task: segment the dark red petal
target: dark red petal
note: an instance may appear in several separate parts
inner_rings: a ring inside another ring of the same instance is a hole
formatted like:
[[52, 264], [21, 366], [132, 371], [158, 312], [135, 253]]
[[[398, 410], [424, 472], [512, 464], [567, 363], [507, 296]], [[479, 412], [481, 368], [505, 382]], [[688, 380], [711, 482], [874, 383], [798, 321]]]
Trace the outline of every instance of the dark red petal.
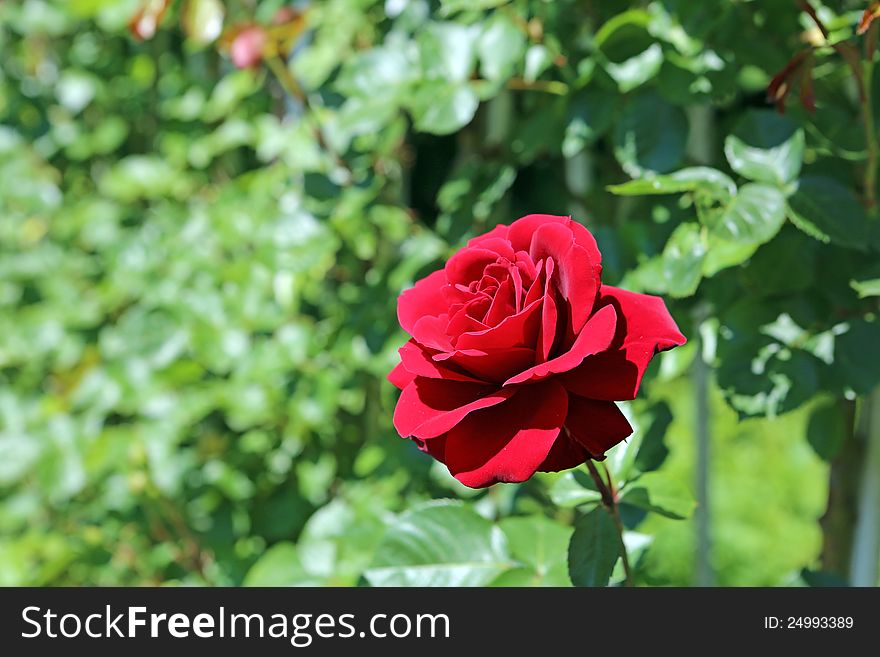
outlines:
[[445, 266], [446, 277], [450, 283], [455, 284], [459, 283], [466, 285], [474, 281], [479, 281], [483, 276], [483, 271], [487, 266], [496, 262], [499, 258], [498, 254], [491, 250], [478, 247], [468, 247], [459, 251], [449, 259]]
[[597, 265], [601, 265], [601, 256], [594, 237], [584, 226], [568, 217], [564, 216], [532, 214], [524, 216], [511, 224], [508, 234], [508, 238], [516, 251], [527, 251], [530, 247], [532, 236], [540, 226], [549, 223], [561, 223], [572, 231], [575, 243], [585, 249], [591, 261]]
[[433, 360], [451, 362], [483, 381], [501, 383], [513, 375], [532, 365], [535, 360], [535, 350], [527, 347], [513, 347], [497, 349], [477, 349], [459, 350], [437, 354]]
[[398, 299], [397, 310], [398, 320], [403, 330], [415, 337], [414, 330], [416, 323], [425, 316], [431, 316], [435, 317], [445, 313], [448, 306], [443, 290], [448, 285], [444, 271], [440, 270], [433, 273], [417, 282], [414, 287], [402, 292]]
[[603, 400], [625, 400], [635, 398], [642, 378], [651, 359], [656, 353], [684, 344], [687, 340], [680, 332], [661, 298], [626, 291], [603, 284], [600, 293], [600, 305], [614, 307], [618, 317], [616, 335], [610, 349], [584, 360], [580, 366], [564, 375], [560, 380], [570, 391], [580, 396]]
[[439, 316], [424, 316], [415, 323], [411, 334], [416, 341], [427, 347], [441, 351], [445, 351], [453, 348], [447, 333], [449, 318], [444, 314]]
[[458, 336], [455, 346], [458, 350], [477, 349], [485, 350], [516, 347], [533, 347], [536, 343], [540, 325], [541, 315], [541, 298], [524, 307], [522, 312], [507, 317], [496, 326], [485, 330], [465, 333]]
[[433, 353], [427, 351], [411, 340], [398, 350], [402, 360], [401, 365], [410, 373], [409, 378], [403, 386], [396, 386], [402, 389], [407, 384], [416, 376], [466, 382], [480, 383], [480, 381], [462, 372], [451, 363], [442, 363], [432, 358]]
[[565, 428], [590, 454], [594, 459], [601, 460], [606, 451], [622, 441], [632, 433], [632, 427], [614, 402], [592, 400], [569, 394], [568, 413], [565, 423]]
[[518, 394], [506, 403], [472, 414], [448, 432], [444, 457], [449, 470], [461, 483], [473, 488], [485, 487], [498, 482], [521, 482], [531, 477], [547, 457], [565, 419], [567, 411], [567, 395], [564, 389], [552, 380], [537, 385], [519, 389]]
[[413, 436], [424, 439], [430, 438], [443, 434], [458, 423], [470, 412], [498, 404], [512, 396], [512, 392], [507, 390], [498, 391], [497, 387], [471, 383], [418, 377], [402, 391], [395, 410], [393, 421], [395, 427], [403, 438]]
[[445, 463], [445, 457], [446, 435], [427, 440], [423, 440], [418, 438], [413, 438], [412, 440], [421, 451], [428, 454], [442, 463]]
[[402, 390], [412, 382], [416, 375], [406, 369], [402, 361], [396, 365], [388, 375], [387, 378], [395, 387]]
[[576, 368], [589, 356], [603, 351], [609, 347], [615, 335], [615, 329], [617, 321], [617, 315], [612, 307], [605, 306], [591, 317], [577, 338], [571, 350], [549, 361], [536, 365], [505, 381], [505, 386], [521, 383], [531, 380], [541, 379], [553, 374], [559, 374]]
[[589, 452], [577, 441], [572, 439], [565, 431], [561, 431], [544, 462], [538, 467], [538, 471], [545, 472], [556, 472], [577, 467], [585, 462], [590, 456]]
[[539, 363], [547, 362], [557, 335], [558, 316], [556, 304], [552, 291], [549, 286], [545, 293], [542, 308], [542, 319], [540, 335], [536, 351], [536, 355]]
[[578, 333], [592, 313], [600, 285], [601, 267], [598, 260], [594, 259], [588, 251], [574, 241], [574, 231], [569, 227], [558, 222], [541, 225], [534, 234], [530, 246], [530, 256], [535, 262], [549, 258], [554, 261], [556, 272], [554, 278], [556, 286], [567, 303], [568, 311], [567, 315], [569, 324], [567, 334], [572, 337]]

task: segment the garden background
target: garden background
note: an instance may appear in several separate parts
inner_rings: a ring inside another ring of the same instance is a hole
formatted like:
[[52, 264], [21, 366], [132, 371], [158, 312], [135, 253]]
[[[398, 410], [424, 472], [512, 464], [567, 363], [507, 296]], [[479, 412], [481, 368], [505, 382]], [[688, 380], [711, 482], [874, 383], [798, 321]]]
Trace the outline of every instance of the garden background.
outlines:
[[385, 379], [405, 338], [395, 319], [396, 296], [474, 235], [528, 213], [571, 214], [595, 233], [604, 257], [604, 282], [664, 297], [690, 343], [655, 360], [637, 401], [623, 405], [637, 432], [607, 460], [621, 491], [625, 539], [638, 585], [876, 585], [880, 550], [880, 225], [876, 206], [880, 67], [875, 67], [879, 3], [842, 1], [338, 0], [295, 4], [270, 0], [7, 0], [0, 3], [0, 585], [443, 585], [599, 585], [587, 567], [604, 547], [586, 520], [600, 501], [584, 471], [540, 475], [525, 483], [470, 491], [394, 431], [390, 420], [397, 392]]

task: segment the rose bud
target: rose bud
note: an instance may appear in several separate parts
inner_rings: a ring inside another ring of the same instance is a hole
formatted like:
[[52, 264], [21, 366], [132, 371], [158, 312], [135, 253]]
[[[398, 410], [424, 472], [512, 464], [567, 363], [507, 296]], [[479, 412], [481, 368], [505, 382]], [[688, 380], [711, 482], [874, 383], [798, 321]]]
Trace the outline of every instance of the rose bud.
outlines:
[[606, 451], [632, 434], [629, 423], [614, 402], [635, 398], [648, 363], [656, 353], [686, 343], [661, 298], [630, 292], [601, 283], [601, 256], [594, 238], [585, 227], [565, 216], [529, 215], [471, 240], [447, 262], [444, 268], [419, 281], [398, 298], [398, 320], [411, 339], [399, 350], [401, 361], [387, 378], [402, 391], [393, 416], [398, 433], [444, 464], [459, 482], [478, 489], [499, 482], [522, 482], [538, 471], [557, 471], [578, 466], [588, 459], [603, 459]]

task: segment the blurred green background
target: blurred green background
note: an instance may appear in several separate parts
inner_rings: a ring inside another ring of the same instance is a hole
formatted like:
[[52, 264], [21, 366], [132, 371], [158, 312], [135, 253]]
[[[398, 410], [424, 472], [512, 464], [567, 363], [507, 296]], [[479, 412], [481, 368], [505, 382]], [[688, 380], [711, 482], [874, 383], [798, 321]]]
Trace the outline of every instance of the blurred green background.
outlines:
[[[817, 19], [791, 0], [725, 2], [524, 0], [333, 0], [298, 4], [268, 0], [13, 0], [0, 3], [0, 585], [159, 585], [459, 583], [411, 578], [404, 567], [432, 557], [401, 549], [401, 527], [414, 517], [443, 530], [446, 509], [463, 530], [428, 544], [441, 563], [451, 549], [491, 565], [467, 584], [569, 584], [565, 558], [573, 519], [594, 501], [573, 475], [540, 475], [526, 483], [470, 492], [393, 430], [391, 416], [397, 393], [385, 379], [405, 338], [395, 319], [396, 296], [473, 235], [531, 212], [571, 214], [595, 232], [605, 257], [605, 282], [664, 295], [690, 344], [655, 360], [639, 399], [625, 405], [637, 435], [608, 460], [618, 476], [658, 475], [676, 491], [665, 509], [622, 508], [639, 585], [876, 583], [880, 420], [869, 413], [880, 379], [876, 199], [876, 132], [864, 122], [877, 112], [874, 53], [854, 31], [867, 2], [812, 2]], [[767, 85], [801, 51], [810, 53], [780, 79], [790, 93], [785, 115], [772, 113]], [[464, 504], [423, 505], [435, 498], [464, 498]]]

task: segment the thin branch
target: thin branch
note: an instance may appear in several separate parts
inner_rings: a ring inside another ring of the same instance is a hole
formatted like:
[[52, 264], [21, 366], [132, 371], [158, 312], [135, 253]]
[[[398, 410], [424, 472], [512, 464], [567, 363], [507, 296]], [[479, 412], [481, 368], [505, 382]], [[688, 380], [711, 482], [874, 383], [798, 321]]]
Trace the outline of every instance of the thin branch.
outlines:
[[634, 586], [632, 574], [624, 539], [624, 529], [620, 514], [611, 474], [603, 462], [602, 467], [607, 478], [604, 479], [590, 458], [586, 462], [588, 470], [602, 497], [603, 504], [611, 515], [618, 533], [619, 543], [619, 549], [625, 575], [626, 586]]

